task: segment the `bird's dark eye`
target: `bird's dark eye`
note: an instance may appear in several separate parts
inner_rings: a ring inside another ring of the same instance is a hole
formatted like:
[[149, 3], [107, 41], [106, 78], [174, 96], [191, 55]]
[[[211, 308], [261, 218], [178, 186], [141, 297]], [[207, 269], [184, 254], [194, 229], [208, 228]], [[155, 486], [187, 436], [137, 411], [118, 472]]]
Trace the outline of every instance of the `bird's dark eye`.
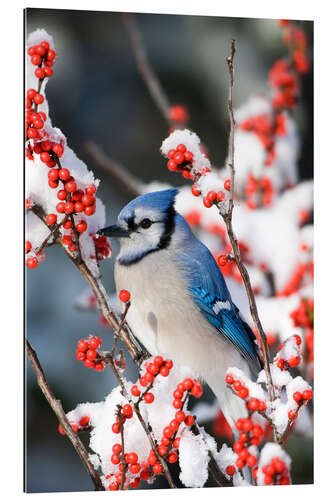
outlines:
[[147, 229], [152, 225], [152, 221], [146, 218], [141, 221], [140, 225], [143, 229]]

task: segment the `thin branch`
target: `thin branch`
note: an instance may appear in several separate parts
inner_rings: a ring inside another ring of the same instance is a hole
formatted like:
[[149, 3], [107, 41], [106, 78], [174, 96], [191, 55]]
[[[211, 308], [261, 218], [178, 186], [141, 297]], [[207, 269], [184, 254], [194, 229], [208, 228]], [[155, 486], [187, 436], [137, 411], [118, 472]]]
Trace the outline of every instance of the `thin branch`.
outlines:
[[61, 401], [56, 398], [51, 389], [48, 383], [36, 353], [26, 338], [25, 343], [26, 352], [36, 375], [38, 384], [48, 402], [58, 419], [63, 430], [67, 435], [83, 463], [93, 482], [96, 491], [104, 491], [105, 489], [97, 472], [94, 468], [89, 459], [88, 453], [82, 442], [71, 426], [63, 409]]
[[124, 166], [118, 162], [110, 159], [105, 153], [97, 144], [92, 141], [89, 141], [84, 144], [84, 148], [90, 156], [94, 162], [96, 166], [102, 169], [110, 174], [124, 187], [132, 194], [135, 196], [138, 196], [144, 193], [144, 183], [138, 179]]
[[44, 240], [40, 246], [36, 251], [37, 256], [47, 245], [50, 238], [57, 233], [57, 232], [61, 226], [69, 217], [67, 214], [62, 220], [51, 229], [49, 233]]
[[[227, 213], [220, 212], [225, 222], [230, 242], [233, 250], [234, 258], [243, 280], [246, 290], [249, 302], [251, 315], [257, 330], [261, 343], [264, 361], [264, 367], [267, 379], [267, 383], [270, 401], [274, 401], [275, 397], [275, 393], [270, 369], [269, 358], [269, 350], [266, 336], [260, 321], [253, 291], [248, 273], [240, 257], [240, 253], [238, 243], [233, 230], [232, 218], [234, 203], [234, 182], [235, 176], [234, 153], [235, 149], [234, 142], [235, 123], [233, 111], [233, 106], [232, 93], [234, 81], [234, 56], [236, 51], [235, 46], [235, 39], [231, 40], [231, 54], [226, 58], [229, 71], [229, 82], [228, 111], [230, 124], [229, 145], [229, 152], [230, 184], [230, 194], [229, 207]], [[277, 435], [275, 426], [272, 426], [273, 430], [274, 440], [277, 441]]]
[[133, 14], [125, 13], [123, 17], [125, 25], [128, 31], [130, 40], [135, 58], [138, 70], [142, 77], [156, 105], [169, 125], [173, 127], [174, 123], [169, 116], [170, 103], [153, 69], [149, 62], [141, 35], [136, 23], [135, 17]]

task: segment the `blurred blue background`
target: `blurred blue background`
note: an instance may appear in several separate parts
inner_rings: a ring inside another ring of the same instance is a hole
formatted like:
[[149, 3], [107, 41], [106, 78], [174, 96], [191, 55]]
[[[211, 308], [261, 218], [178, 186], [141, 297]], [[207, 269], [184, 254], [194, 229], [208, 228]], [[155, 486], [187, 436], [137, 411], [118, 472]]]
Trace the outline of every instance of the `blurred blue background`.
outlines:
[[[47, 94], [52, 122], [66, 134], [69, 145], [102, 182], [98, 194], [105, 204], [107, 221], [112, 223], [121, 207], [130, 199], [128, 193], [103, 171], [98, 171], [82, 146], [88, 140], [94, 140], [114, 159], [122, 163], [138, 177], [145, 181], [158, 180], [178, 185], [182, 177], [173, 175], [165, 168], [165, 162], [158, 152], [161, 142], [167, 134], [167, 125], [152, 100], [137, 70], [121, 13], [34, 9], [27, 9], [25, 13], [26, 33], [42, 27], [52, 35], [56, 44], [57, 56], [54, 73], [47, 86]], [[182, 103], [189, 109], [191, 128], [200, 135], [216, 165], [223, 165], [227, 150], [228, 122], [226, 107], [228, 81], [225, 60], [228, 55], [231, 37], [236, 37], [237, 55], [235, 67], [236, 79], [234, 102], [236, 107], [254, 94], [267, 92], [267, 72], [274, 61], [287, 53], [281, 39], [281, 30], [275, 20], [147, 14], [137, 14], [137, 20], [150, 60], [164, 87], [171, 103]], [[100, 326], [97, 315], [78, 311], [72, 304], [85, 286], [85, 281], [58, 247], [47, 248], [45, 262], [26, 274], [26, 303], [27, 337], [37, 351], [49, 382], [55, 393], [62, 401], [66, 412], [82, 401], [101, 401], [111, 390], [115, 382], [110, 370], [100, 373], [89, 371], [74, 358], [77, 340], [91, 333], [100, 334], [106, 349], [112, 346], [111, 331]], [[68, 439], [57, 433], [57, 420], [37, 386], [34, 374], [27, 362], [26, 371], [26, 491], [32, 492], [71, 491], [92, 490], [92, 483]], [[295, 113], [302, 137], [302, 152], [299, 164], [301, 178], [311, 178], [313, 165], [313, 82], [311, 72], [303, 78], [303, 98]], [[303, 458], [295, 461], [294, 482], [312, 482], [312, 443], [304, 442], [302, 451], [294, 449]], [[104, 284], [110, 294], [114, 291], [112, 258], [101, 264]], [[312, 21], [302, 23], [312, 45]], [[135, 380], [137, 371], [129, 359], [127, 376]], [[157, 486], [166, 485], [161, 478]]]

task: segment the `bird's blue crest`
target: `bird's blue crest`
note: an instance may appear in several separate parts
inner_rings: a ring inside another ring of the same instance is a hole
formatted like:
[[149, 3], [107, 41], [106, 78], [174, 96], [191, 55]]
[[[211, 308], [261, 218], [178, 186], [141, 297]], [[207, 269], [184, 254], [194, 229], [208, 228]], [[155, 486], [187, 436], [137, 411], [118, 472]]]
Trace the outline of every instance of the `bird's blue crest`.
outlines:
[[178, 193], [178, 189], [173, 188], [171, 189], [157, 191], [149, 193], [139, 196], [131, 201], [123, 208], [119, 214], [118, 219], [121, 220], [123, 219], [126, 220], [133, 217], [135, 209], [139, 207], [146, 208], [157, 209], [165, 214], [175, 202], [175, 198]]

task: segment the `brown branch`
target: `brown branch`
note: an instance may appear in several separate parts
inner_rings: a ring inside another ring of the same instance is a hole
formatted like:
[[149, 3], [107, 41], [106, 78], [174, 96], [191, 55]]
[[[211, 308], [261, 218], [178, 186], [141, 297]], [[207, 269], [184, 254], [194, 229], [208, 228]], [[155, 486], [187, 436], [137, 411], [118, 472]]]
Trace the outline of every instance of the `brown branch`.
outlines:
[[104, 491], [105, 489], [97, 472], [94, 468], [89, 459], [88, 453], [82, 442], [71, 426], [63, 409], [61, 401], [56, 398], [51, 389], [48, 383], [36, 353], [31, 346], [27, 339], [25, 339], [25, 347], [27, 355], [36, 374], [38, 384], [49, 404], [57, 417], [62, 428], [68, 437], [79, 456], [91, 478], [94, 484], [96, 491]]
[[36, 254], [38, 254], [45, 248], [48, 243], [49, 239], [57, 232], [63, 223], [67, 220], [69, 216], [67, 214], [62, 220], [51, 229], [49, 233], [40, 246], [36, 251]]
[[[248, 273], [240, 257], [240, 253], [238, 243], [233, 230], [232, 218], [234, 203], [234, 183], [235, 175], [234, 154], [235, 148], [234, 143], [235, 123], [233, 111], [233, 94], [232, 94], [234, 82], [234, 56], [236, 51], [235, 46], [235, 39], [231, 40], [231, 54], [226, 58], [229, 71], [229, 82], [228, 111], [230, 124], [229, 145], [229, 155], [230, 181], [230, 195], [228, 211], [226, 213], [219, 211], [225, 222], [230, 242], [233, 250], [234, 258], [243, 280], [247, 294], [252, 318], [256, 327], [261, 343], [264, 361], [264, 367], [267, 379], [267, 384], [270, 400], [274, 401], [275, 397], [275, 393], [270, 369], [269, 358], [269, 350], [266, 336], [260, 321], [253, 291]], [[274, 425], [272, 425], [274, 440], [277, 441], [277, 433]]]
[[141, 35], [136, 23], [135, 17], [133, 14], [125, 13], [123, 17], [125, 25], [128, 31], [130, 40], [135, 58], [138, 70], [142, 77], [156, 105], [159, 109], [169, 126], [175, 125], [169, 116], [170, 103], [156, 75], [149, 62]]
[[92, 141], [87, 141], [89, 142], [84, 143], [84, 148], [90, 156], [94, 162], [97, 167], [105, 171], [110, 174], [124, 187], [132, 194], [135, 196], [138, 196], [144, 193], [144, 183], [138, 179], [124, 166], [118, 162], [110, 159], [105, 153], [97, 144]]

